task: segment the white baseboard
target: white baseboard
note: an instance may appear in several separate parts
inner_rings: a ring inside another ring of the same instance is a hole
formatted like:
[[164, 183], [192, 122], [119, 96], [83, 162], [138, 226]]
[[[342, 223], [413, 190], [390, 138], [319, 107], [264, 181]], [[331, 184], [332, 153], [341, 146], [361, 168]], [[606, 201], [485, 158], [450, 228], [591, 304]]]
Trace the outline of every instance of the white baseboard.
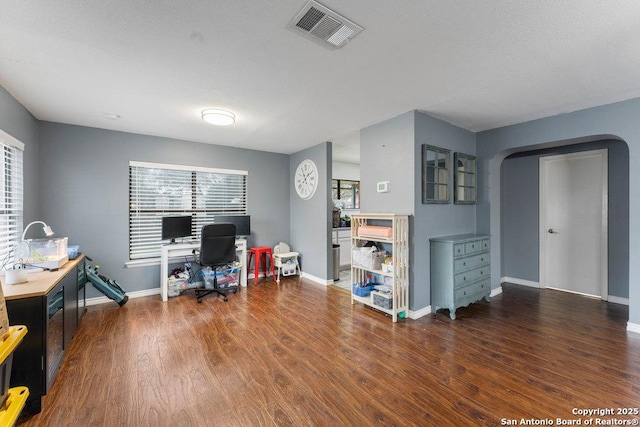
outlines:
[[502, 293], [503, 291], [501, 287], [497, 287], [499, 288], [492, 289], [490, 295], [491, 299], [492, 298]]
[[[149, 296], [158, 295], [162, 292], [159, 287], [157, 288], [147, 289], [139, 291], [127, 292], [127, 296], [132, 299]], [[86, 299], [86, 306], [90, 306], [113, 302], [114, 301], [105, 296], [100, 296], [102, 297], [98, 297], [90, 298]]]
[[637, 324], [629, 322], [627, 324], [627, 331], [640, 334], [640, 324]]
[[333, 280], [328, 280], [319, 278], [308, 273], [302, 272], [301, 273], [301, 277], [326, 286], [333, 284]]
[[413, 320], [416, 320], [420, 318], [428, 315], [432, 313], [430, 304], [429, 306], [428, 306], [416, 311], [413, 311], [409, 310], [408, 317]]
[[607, 301], [613, 303], [624, 305], [629, 305], [629, 299], [627, 298], [625, 298], [614, 296], [609, 295]]
[[509, 277], [503, 277], [500, 279], [500, 283], [505, 283], [505, 282], [514, 284], [519, 285], [537, 288], [541, 288], [539, 282], [532, 281], [528, 280]]

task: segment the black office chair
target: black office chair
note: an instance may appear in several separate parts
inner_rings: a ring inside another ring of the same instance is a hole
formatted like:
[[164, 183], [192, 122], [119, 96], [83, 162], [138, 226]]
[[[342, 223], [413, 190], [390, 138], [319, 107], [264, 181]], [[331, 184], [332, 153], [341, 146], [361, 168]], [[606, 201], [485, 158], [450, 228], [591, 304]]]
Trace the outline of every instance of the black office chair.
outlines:
[[[236, 236], [236, 225], [228, 223], [214, 223], [204, 225], [202, 228], [198, 263], [204, 267], [208, 266], [213, 268], [215, 273], [220, 268], [228, 265], [234, 262], [236, 257], [236, 248], [235, 244]], [[224, 297], [224, 301], [227, 301], [227, 292], [218, 288], [217, 279], [217, 274], [214, 274], [214, 281], [212, 289], [205, 289], [197, 288], [195, 291], [198, 303], [202, 303], [202, 298], [207, 295], [212, 293], [216, 293]]]

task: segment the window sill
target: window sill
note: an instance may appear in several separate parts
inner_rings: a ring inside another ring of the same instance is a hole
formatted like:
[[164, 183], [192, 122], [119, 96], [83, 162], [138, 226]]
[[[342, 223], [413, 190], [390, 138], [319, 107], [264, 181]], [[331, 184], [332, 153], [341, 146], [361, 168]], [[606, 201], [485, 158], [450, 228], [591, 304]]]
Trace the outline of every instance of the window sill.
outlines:
[[[152, 258], [136, 260], [131, 260], [125, 263], [125, 268], [132, 268], [154, 266], [160, 266], [161, 262], [160, 256], [156, 258]], [[179, 256], [175, 257], [169, 258], [168, 262], [169, 264], [176, 263], [185, 263], [185, 256]]]

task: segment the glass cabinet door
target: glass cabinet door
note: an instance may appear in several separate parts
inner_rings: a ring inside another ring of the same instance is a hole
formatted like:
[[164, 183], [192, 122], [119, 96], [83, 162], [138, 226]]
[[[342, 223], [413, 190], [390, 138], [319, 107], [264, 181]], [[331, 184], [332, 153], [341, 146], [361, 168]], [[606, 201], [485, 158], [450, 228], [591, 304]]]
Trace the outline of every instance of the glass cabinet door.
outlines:
[[473, 156], [461, 153], [455, 153], [454, 156], [454, 203], [459, 204], [475, 204], [477, 200], [477, 161], [475, 156]]

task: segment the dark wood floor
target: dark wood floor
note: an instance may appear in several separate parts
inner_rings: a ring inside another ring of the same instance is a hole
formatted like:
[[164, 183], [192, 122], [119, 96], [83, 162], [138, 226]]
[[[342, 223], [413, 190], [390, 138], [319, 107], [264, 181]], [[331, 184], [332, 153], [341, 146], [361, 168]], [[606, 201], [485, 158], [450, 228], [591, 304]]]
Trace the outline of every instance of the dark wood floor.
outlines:
[[295, 278], [282, 281], [279, 285], [270, 280], [241, 290], [226, 302], [208, 296], [201, 305], [189, 294], [162, 303], [159, 296], [131, 300], [121, 309], [115, 303], [89, 307], [40, 414], [21, 423], [26, 426], [182, 426], [323, 426], [410, 425], [431, 426], [502, 425], [505, 419], [576, 419], [572, 408], [623, 408], [640, 406], [640, 336], [626, 332], [627, 307], [551, 290], [546, 291], [510, 285], [490, 303], [481, 302], [457, 311], [457, 320], [450, 321], [446, 312], [393, 324], [387, 316], [359, 305], [351, 306], [348, 293]]

